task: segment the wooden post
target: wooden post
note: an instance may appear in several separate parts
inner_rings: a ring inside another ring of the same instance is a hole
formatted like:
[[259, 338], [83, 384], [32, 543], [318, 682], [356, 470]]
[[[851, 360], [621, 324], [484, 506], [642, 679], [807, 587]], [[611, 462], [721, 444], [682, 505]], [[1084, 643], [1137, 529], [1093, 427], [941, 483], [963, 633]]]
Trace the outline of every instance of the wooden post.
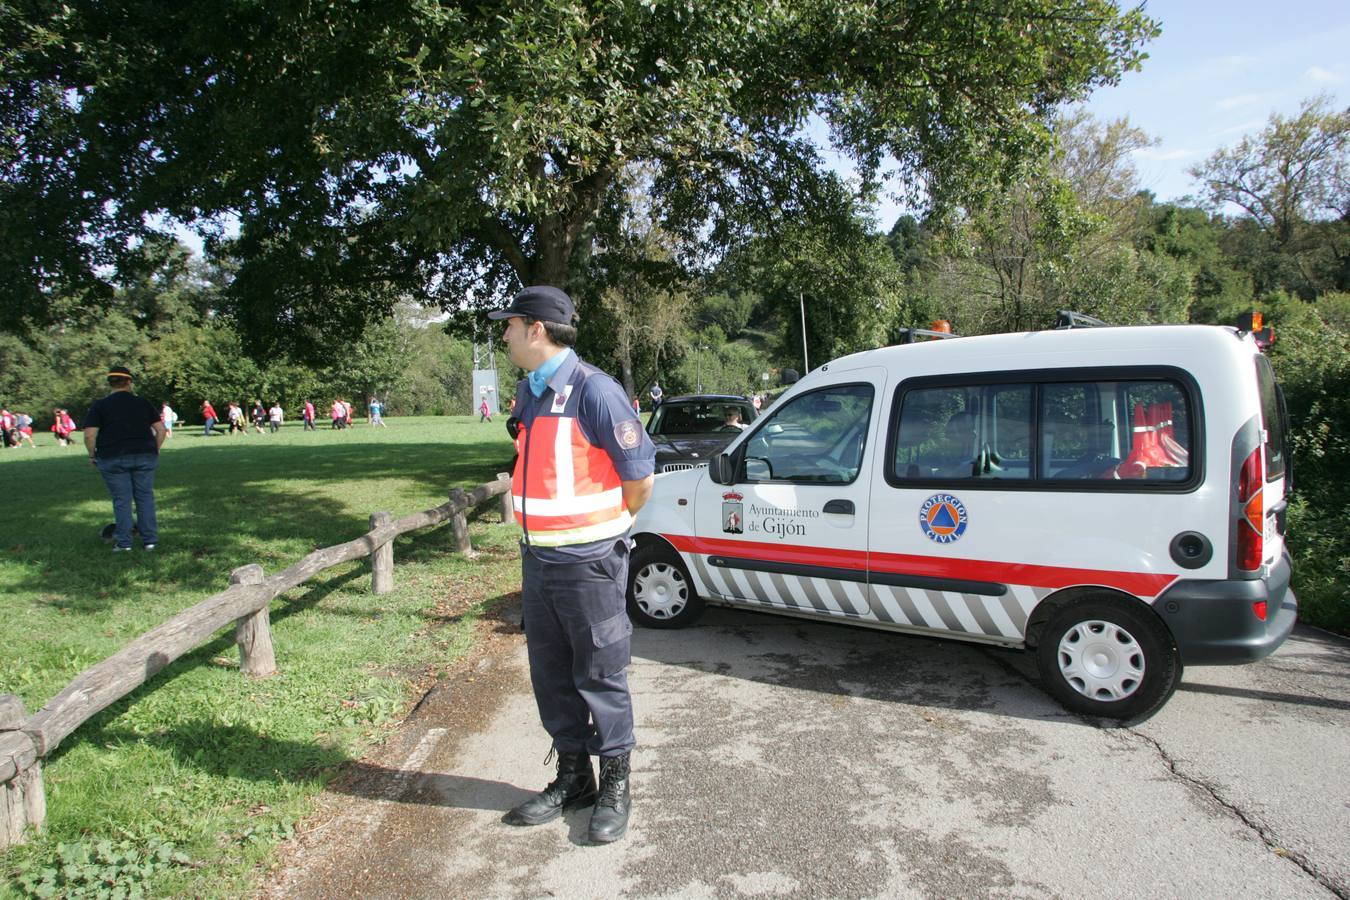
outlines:
[[467, 503], [465, 492], [460, 488], [453, 488], [449, 498], [455, 509], [451, 519], [454, 547], [456, 551], [470, 557], [474, 555], [470, 540], [467, 522]]
[[32, 739], [20, 730], [27, 721], [26, 711], [20, 699], [13, 695], [0, 695], [0, 849], [25, 842], [28, 826], [40, 831], [45, 823], [45, 794], [40, 762]]
[[497, 473], [497, 480], [507, 482], [508, 488], [500, 497], [501, 504], [500, 509], [503, 524], [514, 521], [514, 506], [512, 493], [510, 489], [510, 485], [511, 473]]
[[[386, 594], [393, 590], [393, 544], [392, 539], [375, 548], [371, 555], [371, 592], [376, 595]], [[370, 525], [372, 530], [393, 521], [392, 513], [385, 511], [370, 514]]]
[[[277, 672], [270, 628], [269, 604], [265, 604], [260, 610], [236, 620], [236, 641], [240, 648], [241, 670], [243, 674], [258, 677], [269, 676]], [[229, 578], [232, 584], [249, 585], [261, 584], [265, 578], [261, 565], [253, 564], [235, 569]]]

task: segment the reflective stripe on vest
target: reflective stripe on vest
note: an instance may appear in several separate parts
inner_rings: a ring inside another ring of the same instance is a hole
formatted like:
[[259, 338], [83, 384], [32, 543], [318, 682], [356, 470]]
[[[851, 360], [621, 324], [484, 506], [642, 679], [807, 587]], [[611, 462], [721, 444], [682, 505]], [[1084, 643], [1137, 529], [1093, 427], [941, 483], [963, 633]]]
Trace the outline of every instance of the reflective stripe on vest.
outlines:
[[512, 482], [513, 504], [517, 521], [526, 533], [528, 543], [540, 546], [562, 546], [592, 542], [623, 535], [631, 528], [632, 520], [623, 499], [621, 480], [604, 448], [590, 444], [572, 416], [538, 416], [528, 427], [520, 426], [516, 440], [518, 458]]

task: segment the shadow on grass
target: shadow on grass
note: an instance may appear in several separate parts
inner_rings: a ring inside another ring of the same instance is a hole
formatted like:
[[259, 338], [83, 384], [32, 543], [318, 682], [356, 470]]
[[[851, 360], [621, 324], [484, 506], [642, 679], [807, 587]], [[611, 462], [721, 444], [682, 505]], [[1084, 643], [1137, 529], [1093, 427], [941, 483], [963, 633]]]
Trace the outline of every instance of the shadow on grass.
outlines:
[[197, 719], [178, 723], [170, 730], [148, 734], [139, 734], [128, 730], [101, 728], [90, 728], [82, 740], [100, 748], [116, 748], [131, 743], [141, 743], [151, 747], [168, 751], [180, 765], [215, 776], [263, 782], [324, 784], [352, 757], [338, 749], [310, 742], [276, 738], [261, 734], [250, 728]]
[[[509, 467], [511, 450], [496, 439], [476, 443], [304, 444], [217, 444], [207, 445], [165, 455], [157, 476], [156, 495], [162, 542], [154, 556], [139, 551], [113, 556], [97, 534], [112, 515], [104, 486], [82, 455], [33, 459], [0, 468], [0, 490], [7, 496], [41, 496], [19, 528], [12, 518], [0, 534], [0, 554], [26, 568], [29, 577], [0, 584], [0, 596], [39, 592], [39, 602], [77, 613], [100, 612], [147, 590], [165, 593], [224, 589], [231, 569], [256, 561], [272, 574], [311, 550], [353, 539], [369, 529], [368, 513], [391, 508], [399, 514], [415, 511], [402, 496], [381, 497], [370, 510], [356, 512], [330, 494], [355, 493], [363, 482], [389, 481], [412, 485], [412, 494], [433, 493], [434, 501], [417, 500], [415, 510], [442, 503], [452, 487], [472, 488]], [[336, 489], [351, 484], [352, 493]], [[410, 552], [423, 552], [416, 543]]]

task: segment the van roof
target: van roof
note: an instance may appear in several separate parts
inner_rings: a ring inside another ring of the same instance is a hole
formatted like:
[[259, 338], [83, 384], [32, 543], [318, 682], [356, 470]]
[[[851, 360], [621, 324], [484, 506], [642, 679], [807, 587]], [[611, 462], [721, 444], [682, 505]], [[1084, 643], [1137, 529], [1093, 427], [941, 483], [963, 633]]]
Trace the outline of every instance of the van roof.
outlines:
[[1154, 360], [1160, 355], [1185, 359], [1197, 354], [1248, 357], [1260, 351], [1251, 337], [1227, 326], [1197, 325], [1148, 325], [1051, 330], [987, 335], [938, 340], [873, 349], [841, 357], [808, 374], [803, 381], [825, 368], [832, 372], [868, 366], [940, 367], [944, 371], [987, 371], [1012, 368], [1047, 368], [1129, 364], [1131, 353]]

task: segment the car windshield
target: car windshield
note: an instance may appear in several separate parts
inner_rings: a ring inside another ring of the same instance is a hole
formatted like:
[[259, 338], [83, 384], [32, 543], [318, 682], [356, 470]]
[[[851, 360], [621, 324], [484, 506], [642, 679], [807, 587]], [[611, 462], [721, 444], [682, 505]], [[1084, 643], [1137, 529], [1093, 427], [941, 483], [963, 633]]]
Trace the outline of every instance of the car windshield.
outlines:
[[704, 401], [671, 401], [660, 404], [655, 411], [648, 426], [648, 433], [654, 435], [698, 434], [722, 431], [729, 432], [739, 431], [738, 420], [742, 426], [749, 423], [755, 416], [754, 407], [747, 401], [723, 400], [708, 400]]

